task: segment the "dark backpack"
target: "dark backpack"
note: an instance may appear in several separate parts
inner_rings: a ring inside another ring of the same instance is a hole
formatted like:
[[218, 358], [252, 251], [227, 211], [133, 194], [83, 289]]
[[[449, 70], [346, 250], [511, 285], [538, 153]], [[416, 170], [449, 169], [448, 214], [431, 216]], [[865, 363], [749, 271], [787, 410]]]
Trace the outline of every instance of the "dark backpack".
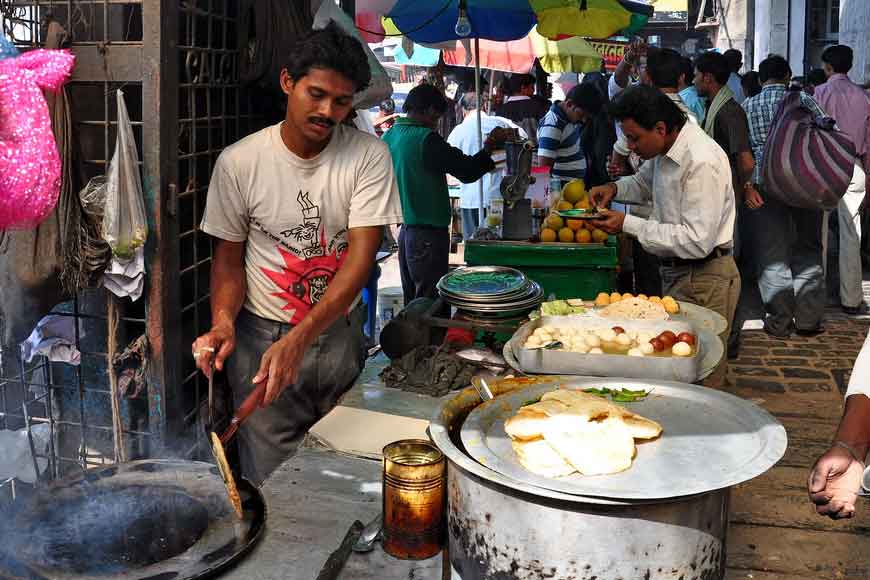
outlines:
[[815, 118], [813, 112], [802, 105], [799, 91], [790, 91], [780, 104], [765, 145], [761, 170], [762, 181], [765, 193], [793, 207], [809, 209], [833, 209], [846, 192], [852, 180], [857, 157], [854, 144], [846, 134], [835, 128], [835, 121], [829, 117]]

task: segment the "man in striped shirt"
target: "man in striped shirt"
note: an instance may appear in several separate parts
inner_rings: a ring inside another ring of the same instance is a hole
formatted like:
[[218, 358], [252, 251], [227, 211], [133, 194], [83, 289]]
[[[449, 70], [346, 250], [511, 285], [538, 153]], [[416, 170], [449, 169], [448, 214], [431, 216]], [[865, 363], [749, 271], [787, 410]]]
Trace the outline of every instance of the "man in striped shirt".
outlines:
[[[761, 93], [743, 102], [749, 123], [749, 138], [755, 161], [752, 183], [745, 190], [748, 206], [753, 210], [746, 214], [747, 247], [753, 247], [759, 272], [758, 284], [765, 311], [764, 329], [768, 334], [780, 338], [789, 338], [793, 332], [807, 336], [815, 335], [823, 331], [822, 321], [826, 300], [822, 245], [824, 211], [820, 209], [803, 209], [789, 206], [766, 194], [761, 176], [764, 159], [765, 146], [779, 106], [786, 96], [792, 72], [788, 63], [781, 55], [771, 55], [759, 64], [759, 76], [763, 86]], [[815, 100], [805, 92], [800, 92], [801, 104], [818, 118], [825, 114]], [[754, 196], [753, 189], [761, 195]]]
[[538, 154], [541, 165], [551, 168], [551, 175], [565, 181], [586, 177], [586, 157], [581, 145], [581, 135], [586, 114], [577, 103], [579, 85], [570, 90], [564, 101], [553, 104], [540, 123], [538, 130]]

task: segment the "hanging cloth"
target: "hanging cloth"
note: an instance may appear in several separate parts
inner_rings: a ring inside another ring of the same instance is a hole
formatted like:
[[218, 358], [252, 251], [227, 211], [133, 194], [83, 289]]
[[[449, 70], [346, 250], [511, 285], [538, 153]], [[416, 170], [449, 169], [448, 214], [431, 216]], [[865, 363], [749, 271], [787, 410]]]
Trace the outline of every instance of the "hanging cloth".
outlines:
[[7, 39], [3, 36], [0, 36], [0, 60], [4, 59], [18, 56], [19, 52], [13, 44]]

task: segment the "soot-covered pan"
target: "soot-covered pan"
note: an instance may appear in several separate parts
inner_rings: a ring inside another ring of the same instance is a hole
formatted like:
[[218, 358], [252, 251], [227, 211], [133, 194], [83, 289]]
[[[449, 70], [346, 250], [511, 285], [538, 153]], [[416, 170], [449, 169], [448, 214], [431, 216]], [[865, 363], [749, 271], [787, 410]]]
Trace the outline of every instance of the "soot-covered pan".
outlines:
[[260, 538], [265, 527], [266, 507], [259, 491], [246, 480], [237, 480], [243, 506], [243, 518], [239, 520], [229, 501], [223, 481], [216, 467], [208, 463], [176, 460], [143, 460], [93, 470], [47, 485], [31, 497], [14, 503], [0, 515], [0, 578], [20, 578], [30, 580], [69, 580], [119, 578], [126, 580], [179, 580], [212, 577], [250, 551]]

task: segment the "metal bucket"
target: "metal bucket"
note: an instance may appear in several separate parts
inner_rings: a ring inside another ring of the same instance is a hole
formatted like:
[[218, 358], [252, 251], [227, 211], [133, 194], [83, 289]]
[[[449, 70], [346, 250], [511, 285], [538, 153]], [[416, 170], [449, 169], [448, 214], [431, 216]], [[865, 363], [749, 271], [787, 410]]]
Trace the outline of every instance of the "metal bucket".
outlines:
[[[444, 402], [429, 426], [432, 438], [448, 459], [448, 533], [451, 564], [463, 580], [482, 580], [492, 578], [507, 580], [527, 580], [543, 578], [653, 579], [720, 580], [724, 577], [729, 490], [725, 489], [698, 495], [662, 501], [619, 501], [554, 492], [517, 482], [481, 465], [467, 456], [457, 443], [461, 426], [468, 414], [481, 401], [473, 389], [467, 389]], [[495, 392], [504, 392], [503, 385], [495, 384]]]

